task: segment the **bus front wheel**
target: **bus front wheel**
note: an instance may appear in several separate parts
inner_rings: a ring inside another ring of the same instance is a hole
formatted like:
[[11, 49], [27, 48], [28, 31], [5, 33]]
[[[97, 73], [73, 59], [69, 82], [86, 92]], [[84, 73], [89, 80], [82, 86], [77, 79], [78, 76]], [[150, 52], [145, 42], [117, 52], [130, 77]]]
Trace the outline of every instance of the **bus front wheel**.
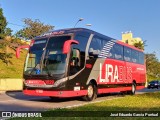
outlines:
[[96, 99], [97, 95], [97, 88], [95, 84], [91, 83], [89, 83], [87, 89], [87, 95], [82, 98], [87, 101], [91, 101], [95, 99]]

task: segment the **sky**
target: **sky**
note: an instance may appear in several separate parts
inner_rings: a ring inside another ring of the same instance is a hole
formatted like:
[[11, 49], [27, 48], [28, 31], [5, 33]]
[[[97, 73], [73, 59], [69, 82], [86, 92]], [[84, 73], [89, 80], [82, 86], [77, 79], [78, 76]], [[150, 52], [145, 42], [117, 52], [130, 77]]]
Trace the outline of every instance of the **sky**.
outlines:
[[[90, 29], [108, 36], [116, 39], [121, 40], [122, 32], [132, 31], [134, 37], [138, 37], [142, 38], [142, 40], [146, 41], [145, 53], [151, 53], [155, 52], [160, 61], [160, 9], [159, 4], [160, 6], [160, 0], [0, 0], [0, 6], [3, 10], [4, 15], [6, 18], [8, 23], [8, 27], [12, 29], [14, 33], [19, 30], [23, 28], [24, 25], [23, 20], [25, 18], [30, 18], [33, 20], [38, 19], [45, 24], [49, 24], [55, 26], [54, 30], [65, 28], [71, 28], [75, 25], [79, 18], [84, 18], [84, 20], [78, 23], [76, 27], [81, 27]], [[86, 24], [93, 24], [90, 26], [86, 26]]]

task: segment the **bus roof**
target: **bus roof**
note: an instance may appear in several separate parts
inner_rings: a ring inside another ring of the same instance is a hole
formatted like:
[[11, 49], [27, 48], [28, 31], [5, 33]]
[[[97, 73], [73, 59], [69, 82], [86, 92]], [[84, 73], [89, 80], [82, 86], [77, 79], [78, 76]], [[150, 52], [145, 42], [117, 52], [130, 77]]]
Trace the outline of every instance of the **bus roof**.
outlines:
[[115, 39], [102, 34], [89, 29], [83, 28], [64, 28], [66, 29], [61, 29], [50, 31], [41, 35], [36, 37], [37, 38], [43, 37], [47, 37], [55, 35], [59, 35], [73, 33], [82, 32], [86, 32], [92, 34], [96, 34], [100, 37], [105, 37], [115, 40]]
[[44, 37], [48, 37], [56, 35], [69, 34], [71, 33], [84, 32], [91, 34], [94, 34], [100, 37], [115, 40], [115, 42], [121, 45], [126, 46], [130, 48], [135, 49], [135, 50], [143, 52], [143, 50], [137, 48], [126, 43], [122, 42], [119, 40], [117, 40], [115, 39], [102, 34], [86, 28], [64, 28], [66, 29], [61, 29], [50, 31], [41, 35], [36, 37], [35, 39], [38, 38]]

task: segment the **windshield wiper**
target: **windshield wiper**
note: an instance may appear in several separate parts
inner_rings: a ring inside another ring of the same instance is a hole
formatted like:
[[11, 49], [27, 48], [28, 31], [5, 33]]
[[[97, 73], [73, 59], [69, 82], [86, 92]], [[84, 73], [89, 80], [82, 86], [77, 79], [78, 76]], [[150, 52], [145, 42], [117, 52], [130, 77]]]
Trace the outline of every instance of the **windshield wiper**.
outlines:
[[[38, 62], [36, 65], [32, 70], [29, 75], [33, 75], [32, 74], [34, 70], [40, 70], [40, 66], [39, 65], [39, 69], [37, 68], [36, 68], [39, 64]], [[45, 68], [47, 72], [48, 76], [52, 77], [52, 75], [49, 71], [48, 67], [46, 65]], [[35, 71], [37, 72], [39, 71]], [[37, 74], [38, 73], [36, 73], [36, 74]], [[40, 73], [39, 72], [39, 74], [40, 74]]]
[[[35, 69], [36, 70], [36, 67], [41, 64], [37, 63], [36, 65], [31, 71], [29, 75], [32, 75], [32, 73]], [[37, 70], [41, 70], [39, 69], [37, 69]], [[39, 68], [40, 68], [40, 67], [39, 66]]]
[[45, 68], [47, 71], [48, 76], [52, 77], [52, 75], [49, 71], [48, 67], [46, 65]]

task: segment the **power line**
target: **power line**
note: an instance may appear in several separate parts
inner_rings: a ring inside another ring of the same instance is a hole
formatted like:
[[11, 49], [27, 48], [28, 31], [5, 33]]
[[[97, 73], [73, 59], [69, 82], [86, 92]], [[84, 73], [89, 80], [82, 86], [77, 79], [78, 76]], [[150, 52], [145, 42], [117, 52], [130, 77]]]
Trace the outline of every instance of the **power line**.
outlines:
[[16, 26], [25, 27], [25, 26], [13, 23], [9, 23], [8, 21], [8, 24], [15, 25]]

